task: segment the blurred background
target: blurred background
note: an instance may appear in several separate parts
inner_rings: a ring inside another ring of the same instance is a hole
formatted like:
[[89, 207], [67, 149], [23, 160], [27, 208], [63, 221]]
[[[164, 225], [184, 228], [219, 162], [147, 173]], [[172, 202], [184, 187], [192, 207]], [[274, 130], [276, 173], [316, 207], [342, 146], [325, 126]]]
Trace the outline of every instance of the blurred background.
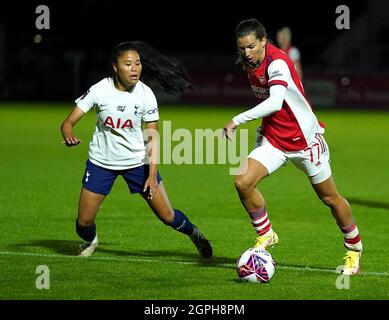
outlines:
[[[118, 43], [127, 40], [143, 40], [149, 42], [162, 52], [182, 60], [185, 64], [194, 83], [195, 91], [189, 94], [170, 96], [156, 90], [160, 102], [197, 104], [230, 105], [250, 105], [256, 103], [245, 75], [235, 63], [236, 51], [234, 32], [236, 24], [243, 19], [254, 17], [263, 23], [270, 38], [276, 43], [277, 30], [287, 25], [292, 32], [292, 44], [300, 50], [305, 90], [315, 108], [354, 108], [389, 109], [389, 14], [385, 0], [361, 1], [323, 1], [308, 5], [290, 1], [285, 3], [249, 1], [232, 3], [212, 1], [160, 1], [155, 3], [146, 1], [108, 1], [86, 0], [78, 1], [9, 2], [1, 5], [0, 20], [0, 101], [63, 101], [71, 103], [93, 84], [107, 75], [110, 50]], [[350, 29], [337, 29], [336, 20], [340, 15], [335, 12], [338, 5], [346, 5], [350, 11]], [[45, 5], [50, 9], [49, 29], [38, 29], [35, 24], [41, 13], [36, 13], [37, 5]]]

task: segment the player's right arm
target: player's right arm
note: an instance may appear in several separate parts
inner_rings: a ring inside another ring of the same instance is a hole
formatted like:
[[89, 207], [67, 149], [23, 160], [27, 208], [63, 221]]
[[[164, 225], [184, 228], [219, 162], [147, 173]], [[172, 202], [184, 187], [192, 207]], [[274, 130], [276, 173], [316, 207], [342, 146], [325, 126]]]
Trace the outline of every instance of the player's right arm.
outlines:
[[74, 136], [73, 132], [73, 128], [78, 121], [85, 115], [85, 112], [78, 107], [76, 105], [74, 108], [63, 122], [61, 126], [61, 132], [64, 139], [63, 143], [67, 146], [69, 147], [77, 145], [82, 142], [82, 141], [75, 136]]
[[269, 80], [269, 97], [256, 106], [234, 117], [228, 125], [231, 127], [234, 123], [236, 126], [256, 119], [265, 117], [277, 112], [282, 108], [286, 93], [290, 77], [291, 77], [289, 68], [285, 61], [280, 59], [276, 59], [270, 64], [268, 68]]

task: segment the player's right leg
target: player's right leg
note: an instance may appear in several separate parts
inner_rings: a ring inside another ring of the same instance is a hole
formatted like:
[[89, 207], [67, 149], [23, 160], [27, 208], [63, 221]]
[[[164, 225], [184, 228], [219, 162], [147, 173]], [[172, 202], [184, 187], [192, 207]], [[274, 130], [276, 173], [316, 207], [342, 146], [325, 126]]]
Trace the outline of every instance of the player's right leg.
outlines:
[[95, 220], [96, 216], [101, 204], [105, 200], [105, 195], [100, 194], [92, 192], [84, 188], [82, 188], [80, 196], [78, 212], [78, 216], [76, 222], [76, 233], [85, 241], [82, 245], [81, 243], [78, 255], [83, 256], [89, 256], [93, 253], [96, 248], [98, 244], [98, 237], [97, 237]]
[[80, 245], [78, 255], [83, 256], [91, 256], [98, 244], [98, 240], [95, 221], [96, 216], [101, 204], [109, 193], [117, 176], [116, 172], [101, 167], [89, 161], [86, 162], [86, 170], [82, 181], [83, 187], [81, 191], [78, 208], [78, 216], [76, 222], [76, 232], [84, 241], [84, 243]]
[[272, 226], [266, 210], [266, 204], [262, 195], [256, 187], [258, 183], [285, 163], [286, 161], [281, 151], [275, 149], [263, 138], [263, 144], [252, 151], [249, 155], [245, 166], [242, 173], [238, 175], [235, 181], [235, 185], [242, 203], [251, 218], [251, 222], [257, 234], [256, 241], [254, 246], [260, 248], [265, 249], [278, 243], [278, 235], [272, 230]]

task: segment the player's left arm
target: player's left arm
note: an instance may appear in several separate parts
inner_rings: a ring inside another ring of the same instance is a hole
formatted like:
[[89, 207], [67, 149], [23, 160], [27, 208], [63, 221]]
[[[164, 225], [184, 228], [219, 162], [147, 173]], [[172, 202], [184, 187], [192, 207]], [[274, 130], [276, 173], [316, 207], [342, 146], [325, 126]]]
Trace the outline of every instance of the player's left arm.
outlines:
[[146, 135], [147, 141], [146, 150], [148, 158], [149, 164], [149, 176], [144, 186], [144, 192], [147, 192], [148, 188], [148, 198], [152, 199], [155, 194], [158, 190], [157, 171], [157, 165], [159, 162], [159, 155], [160, 153], [159, 148], [160, 138], [159, 140], [158, 123], [159, 117], [158, 104], [155, 96], [152, 90], [148, 86], [145, 89], [146, 92], [145, 97], [144, 110], [144, 114], [142, 120], [145, 126]]
[[146, 150], [148, 158], [149, 164], [149, 175], [145, 183], [143, 192], [146, 192], [149, 188], [147, 197], [151, 200], [155, 194], [158, 190], [157, 171], [157, 165], [159, 162], [159, 145], [160, 141], [159, 140], [158, 121], [152, 121], [150, 122], [145, 122], [145, 130], [147, 141]]

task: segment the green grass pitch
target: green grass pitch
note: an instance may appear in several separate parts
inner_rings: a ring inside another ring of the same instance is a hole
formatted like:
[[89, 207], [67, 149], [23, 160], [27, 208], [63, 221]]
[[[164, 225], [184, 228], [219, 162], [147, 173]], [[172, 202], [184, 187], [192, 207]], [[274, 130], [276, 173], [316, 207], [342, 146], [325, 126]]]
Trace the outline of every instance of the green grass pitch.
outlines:
[[[97, 217], [98, 232], [101, 244], [91, 258], [74, 257], [80, 242], [74, 230], [78, 199], [89, 141], [94, 129], [95, 116], [92, 111], [76, 126], [75, 133], [84, 142], [76, 148], [66, 148], [61, 142], [59, 125], [73, 106], [61, 104], [44, 105], [2, 104], [0, 108], [1, 127], [0, 150], [0, 299], [174, 299], [225, 299], [264, 300], [283, 299], [314, 300], [389, 299], [389, 260], [386, 247], [389, 212], [389, 172], [388, 168], [389, 148], [389, 113], [330, 110], [317, 112], [319, 118], [327, 124], [325, 136], [330, 147], [333, 173], [338, 189], [351, 203], [364, 245], [360, 275], [349, 278], [349, 289], [336, 289], [337, 273], [333, 272], [341, 263], [344, 252], [342, 237], [330, 212], [316, 197], [305, 176], [291, 164], [283, 167], [259, 186], [265, 197], [273, 226], [280, 236], [279, 246], [269, 249], [276, 262], [276, 273], [269, 284], [250, 284], [237, 281], [235, 262], [241, 252], [252, 245], [255, 237], [248, 217], [240, 203], [233, 185], [234, 176], [229, 175], [230, 164], [162, 164], [159, 168], [173, 206], [184, 211], [192, 221], [199, 226], [213, 244], [214, 258], [207, 263], [201, 260], [191, 242], [184, 236], [164, 225], [153, 215], [139, 195], [130, 196], [123, 180], [118, 179]], [[193, 132], [197, 128], [220, 128], [233, 116], [244, 109], [228, 107], [174, 107], [161, 105], [160, 110], [161, 123], [171, 119], [173, 128], [186, 128]], [[50, 272], [50, 289], [36, 289], [36, 267], [46, 265]], [[249, 130], [250, 145], [254, 143], [255, 129], [258, 123], [254, 122], [241, 127]]]

